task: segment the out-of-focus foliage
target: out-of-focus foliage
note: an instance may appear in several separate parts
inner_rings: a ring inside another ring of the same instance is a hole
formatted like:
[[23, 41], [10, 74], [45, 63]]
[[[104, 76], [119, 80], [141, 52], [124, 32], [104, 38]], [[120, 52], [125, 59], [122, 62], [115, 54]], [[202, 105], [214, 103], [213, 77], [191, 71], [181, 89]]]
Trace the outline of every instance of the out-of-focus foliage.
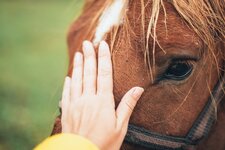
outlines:
[[68, 27], [74, 19], [80, 13], [83, 1], [79, 0], [1, 0], [0, 3], [0, 104], [0, 150], [22, 150], [31, 149], [50, 134], [55, 117], [58, 113], [57, 105], [61, 94], [61, 88], [67, 69], [67, 60], [66, 35]]

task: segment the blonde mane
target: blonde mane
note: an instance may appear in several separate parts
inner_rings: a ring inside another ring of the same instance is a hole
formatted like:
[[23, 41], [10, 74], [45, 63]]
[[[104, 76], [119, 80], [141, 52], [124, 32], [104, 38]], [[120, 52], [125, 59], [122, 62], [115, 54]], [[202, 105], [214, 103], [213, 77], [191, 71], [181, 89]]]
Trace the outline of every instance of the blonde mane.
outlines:
[[[206, 0], [166, 0], [173, 5], [177, 12], [196, 33], [201, 39], [205, 45], [211, 53], [217, 64], [217, 54], [214, 53], [214, 51], [217, 47], [218, 43], [224, 44], [225, 30], [225, 2], [222, 0], [212, 0], [214, 1]], [[160, 11], [163, 10], [165, 17], [165, 27], [166, 25], [166, 10], [164, 6], [164, 0], [156, 0], [150, 1], [140, 0], [141, 4], [141, 11], [142, 23], [143, 32], [145, 32], [146, 27], [145, 26], [145, 10], [148, 3], [152, 4], [150, 20], [147, 28], [147, 33], [142, 34], [146, 36], [144, 41], [145, 45], [144, 44], [145, 61], [150, 71], [151, 78], [153, 78], [152, 73], [154, 69], [155, 59], [155, 52], [156, 44], [160, 45], [157, 39], [156, 28], [159, 15]], [[101, 19], [102, 14], [103, 14], [105, 9], [110, 6], [113, 2], [119, 0], [105, 0], [103, 4], [102, 3], [102, 8], [98, 11], [93, 19], [93, 25], [97, 26]], [[113, 48], [118, 31], [119, 25], [112, 27], [110, 31], [113, 32], [111, 42], [111, 48]], [[120, 14], [126, 16], [119, 17], [124, 18], [123, 26], [129, 28], [129, 22], [127, 18], [126, 13], [122, 13]], [[85, 8], [89, 7], [93, 3], [96, 1], [92, 0], [87, 0]], [[151, 37], [153, 39], [153, 43], [152, 48], [149, 48], [148, 43]], [[224, 55], [223, 50], [220, 50], [220, 55]], [[131, 1], [127, 0], [120, 0], [126, 3]], [[127, 8], [123, 8], [124, 12], [128, 9]], [[151, 59], [150, 56], [154, 56]], [[152, 53], [152, 55], [148, 54]]]

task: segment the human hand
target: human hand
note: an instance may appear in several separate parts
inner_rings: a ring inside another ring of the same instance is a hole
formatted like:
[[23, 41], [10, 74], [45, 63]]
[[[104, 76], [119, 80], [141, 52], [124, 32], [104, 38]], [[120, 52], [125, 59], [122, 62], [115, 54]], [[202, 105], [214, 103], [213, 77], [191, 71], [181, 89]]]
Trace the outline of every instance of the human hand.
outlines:
[[99, 46], [98, 55], [98, 63], [96, 59], [96, 54], [92, 43], [85, 41], [83, 44], [83, 54], [78, 52], [75, 54], [74, 61], [74, 67], [73, 71], [72, 78], [66, 77], [64, 85], [62, 100], [62, 117], [61, 121], [62, 125], [62, 133], [72, 133], [80, 135], [90, 140], [96, 144], [100, 149], [105, 150], [119, 150], [127, 132], [128, 125], [129, 119], [134, 108], [138, 100], [141, 96], [144, 90], [139, 87], [135, 87], [128, 91], [124, 96], [121, 101], [116, 110], [115, 109], [115, 105], [113, 93], [113, 88], [112, 65], [110, 52], [108, 44], [105, 42], [101, 42]]

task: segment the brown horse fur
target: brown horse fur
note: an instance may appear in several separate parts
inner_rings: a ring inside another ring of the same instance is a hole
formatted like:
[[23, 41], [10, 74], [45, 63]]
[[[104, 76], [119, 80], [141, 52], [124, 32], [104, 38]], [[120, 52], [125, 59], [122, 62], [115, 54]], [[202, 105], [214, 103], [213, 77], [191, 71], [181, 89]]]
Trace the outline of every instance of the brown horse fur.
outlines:
[[[121, 98], [127, 90], [134, 86], [141, 86], [145, 88], [145, 92], [135, 109], [130, 121], [131, 123], [149, 130], [167, 135], [180, 136], [185, 136], [199, 114], [205, 105], [211, 92], [224, 68], [224, 41], [225, 31], [224, 8], [225, 4], [224, 0], [172, 0], [168, 1], [158, 0], [130, 0], [126, 13], [123, 24], [117, 27], [112, 28], [105, 38], [110, 44], [112, 51], [115, 101], [117, 105]], [[81, 44], [83, 40], [93, 40], [99, 18], [104, 10], [113, 0], [87, 0], [83, 13], [72, 25], [68, 34], [68, 42], [70, 62], [68, 74], [71, 75], [73, 57], [75, 52], [81, 49]], [[210, 150], [212, 149], [225, 150], [225, 97], [217, 107], [217, 121], [213, 127], [207, 139], [203, 140], [198, 146], [198, 149]], [[187, 57], [183, 62], [193, 66], [193, 70], [190, 76], [186, 79], [181, 81], [167, 80], [163, 80], [157, 81], [158, 76], [166, 71], [174, 58], [182, 58]], [[53, 134], [61, 132], [60, 117], [58, 117], [53, 130]], [[132, 150], [135, 149], [145, 149], [137, 146], [124, 143], [122, 149]]]

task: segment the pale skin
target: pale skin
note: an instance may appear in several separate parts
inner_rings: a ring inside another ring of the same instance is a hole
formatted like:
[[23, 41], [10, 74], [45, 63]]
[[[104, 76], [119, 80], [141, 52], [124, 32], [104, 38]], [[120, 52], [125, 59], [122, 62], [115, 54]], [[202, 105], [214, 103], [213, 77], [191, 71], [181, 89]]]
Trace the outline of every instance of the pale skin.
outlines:
[[83, 136], [97, 145], [102, 150], [119, 150], [127, 132], [128, 124], [130, 117], [137, 102], [144, 91], [144, 89], [140, 87], [135, 87], [131, 89], [125, 94], [117, 108], [115, 108], [113, 89], [112, 64], [110, 50], [108, 45], [105, 41], [100, 42], [98, 50], [98, 57], [92, 43], [88, 41], [83, 41], [83, 54], [78, 52], [75, 54], [74, 61], [74, 67], [72, 77], [66, 77], [63, 90], [62, 103], [62, 133], [71, 133]]

